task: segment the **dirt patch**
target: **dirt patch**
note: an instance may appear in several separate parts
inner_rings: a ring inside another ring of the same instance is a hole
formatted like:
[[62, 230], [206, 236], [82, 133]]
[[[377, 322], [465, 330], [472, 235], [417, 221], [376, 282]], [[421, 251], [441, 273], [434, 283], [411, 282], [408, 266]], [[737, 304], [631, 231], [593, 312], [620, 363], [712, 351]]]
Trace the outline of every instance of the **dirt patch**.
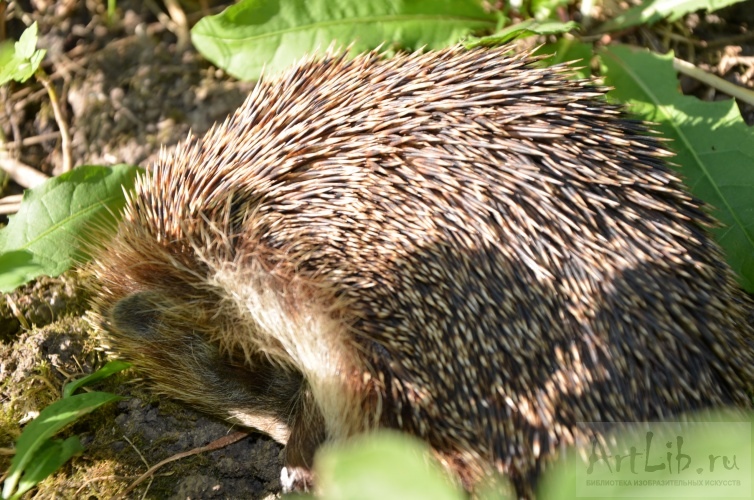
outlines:
[[[41, 485], [36, 496], [42, 498], [110, 498], [122, 491], [151, 466], [176, 454], [204, 446], [234, 431], [229, 424], [213, 419], [153, 394], [130, 371], [102, 383], [97, 388], [121, 395], [124, 399], [87, 416], [65, 431], [65, 435], [78, 434], [86, 451]], [[63, 383], [102, 366], [105, 356], [98, 349], [90, 327], [82, 315], [86, 302], [79, 292], [69, 295], [65, 293], [81, 290], [74, 276], [67, 275], [58, 280], [41, 280], [6, 297], [13, 307], [1, 307], [5, 324], [18, 323], [17, 332], [5, 335], [13, 340], [0, 342], [0, 377], [3, 381], [0, 393], [3, 403], [0, 415], [0, 447], [11, 447], [20, 430], [20, 423], [32, 418], [43, 408], [59, 398]], [[145, 482], [132, 493], [135, 498], [147, 493], [147, 498], [263, 498], [279, 490], [280, 446], [263, 436], [253, 433], [240, 441], [221, 449], [196, 455], [173, 462], [160, 469], [151, 481]], [[21, 318], [36, 318], [29, 329], [23, 329], [12, 310], [16, 310]], [[0, 457], [0, 469], [7, 469], [10, 457]], [[55, 305], [64, 301], [71, 310], [56, 310]]]

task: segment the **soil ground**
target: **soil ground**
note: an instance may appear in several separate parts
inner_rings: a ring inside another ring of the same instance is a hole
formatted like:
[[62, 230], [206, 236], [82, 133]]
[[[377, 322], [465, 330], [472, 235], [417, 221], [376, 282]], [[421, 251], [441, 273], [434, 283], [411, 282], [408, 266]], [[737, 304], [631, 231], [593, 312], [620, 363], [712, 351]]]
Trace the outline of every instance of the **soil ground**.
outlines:
[[[30, 21], [39, 21], [40, 46], [48, 50], [43, 66], [57, 86], [72, 135], [74, 165], [128, 163], [148, 166], [156, 157], [161, 145], [171, 147], [185, 137], [190, 129], [199, 135], [239, 106], [253, 84], [233, 80], [204, 60], [191, 46], [180, 48], [162, 4], [155, 1], [118, 0], [116, 16], [108, 22], [103, 1], [34, 0], [8, 3], [0, 14], [0, 38], [17, 38]], [[99, 368], [106, 361], [86, 320], [87, 298], [81, 287], [82, 277], [72, 272], [56, 279], [42, 279], [0, 299], [0, 471], [7, 469], [14, 440], [25, 422], [58, 397], [63, 383]], [[151, 393], [135, 372], [129, 371], [100, 384], [97, 389], [118, 393], [124, 399], [78, 421], [67, 433], [80, 435], [86, 451], [33, 491], [32, 498], [114, 498], [153, 465], [173, 455], [201, 447], [236, 431], [231, 426]], [[132, 498], [263, 498], [279, 492], [280, 446], [260, 434], [252, 433], [231, 445], [171, 462], [125, 496]], [[621, 35], [627, 40], [659, 50], [671, 48], [681, 57], [750, 89], [754, 72], [754, 0], [712, 14], [688, 16], [682, 23], [661, 24], [652, 29], [639, 29]], [[0, 87], [0, 128], [10, 155], [50, 175], [61, 171], [60, 135], [45, 92], [37, 83], [29, 82]], [[683, 90], [709, 100], [729, 98], [684, 77], [681, 81]], [[205, 12], [187, 2], [182, 3], [191, 22], [197, 20]], [[745, 120], [754, 123], [754, 108], [740, 104]], [[21, 188], [9, 182], [3, 195], [21, 192]]]

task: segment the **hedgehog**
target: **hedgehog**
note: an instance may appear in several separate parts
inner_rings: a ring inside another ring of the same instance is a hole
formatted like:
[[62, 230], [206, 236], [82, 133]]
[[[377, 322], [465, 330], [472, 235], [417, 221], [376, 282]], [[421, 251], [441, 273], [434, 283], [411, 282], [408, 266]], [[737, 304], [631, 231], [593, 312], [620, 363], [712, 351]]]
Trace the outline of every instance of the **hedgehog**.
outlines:
[[93, 263], [94, 317], [109, 350], [134, 363], [158, 391], [227, 420], [263, 432], [285, 445], [283, 475], [291, 489], [310, 484], [313, 457], [320, 446], [385, 427], [418, 436], [469, 491], [493, 473], [507, 475], [521, 497], [533, 496], [540, 472], [565, 448], [590, 435], [589, 422], [653, 421], [707, 408], [751, 406], [754, 354], [749, 316], [754, 308], [708, 232], [716, 223], [706, 206], [690, 195], [668, 164], [671, 154], [651, 127], [605, 99], [606, 88], [574, 77], [571, 65], [544, 67], [536, 56], [506, 47], [467, 49], [459, 47], [387, 57], [375, 52], [349, 57], [346, 52], [308, 57], [276, 79], [263, 79], [234, 114], [200, 138], [191, 135], [138, 179], [115, 236], [102, 247]]

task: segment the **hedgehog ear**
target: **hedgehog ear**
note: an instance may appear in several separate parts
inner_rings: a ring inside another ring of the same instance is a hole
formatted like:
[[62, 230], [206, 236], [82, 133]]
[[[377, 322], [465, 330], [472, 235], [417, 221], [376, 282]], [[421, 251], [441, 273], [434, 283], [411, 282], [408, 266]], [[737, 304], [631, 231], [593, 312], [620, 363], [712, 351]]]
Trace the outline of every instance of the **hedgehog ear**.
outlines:
[[161, 314], [159, 309], [155, 304], [156, 294], [152, 292], [138, 292], [125, 297], [120, 300], [112, 307], [109, 317], [114, 327], [124, 333], [136, 337], [153, 337], [157, 332], [157, 327], [161, 320]]

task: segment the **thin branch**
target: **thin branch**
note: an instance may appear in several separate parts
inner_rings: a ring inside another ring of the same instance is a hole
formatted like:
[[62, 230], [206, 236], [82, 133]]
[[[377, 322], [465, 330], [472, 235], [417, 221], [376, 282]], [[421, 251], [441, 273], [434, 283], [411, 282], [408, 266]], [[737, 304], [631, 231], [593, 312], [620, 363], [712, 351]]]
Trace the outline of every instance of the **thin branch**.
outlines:
[[688, 62], [674, 57], [673, 64], [675, 70], [698, 80], [726, 94], [741, 100], [747, 103], [754, 105], [754, 91], [745, 88], [734, 84], [717, 76], [700, 69]]
[[209, 451], [213, 451], [224, 447], [234, 443], [248, 436], [247, 432], [239, 431], [215, 440], [207, 445], [174, 455], [154, 465], [116, 497], [118, 500], [124, 498], [135, 488], [145, 480], [153, 476], [154, 472], [163, 466], [171, 462], [193, 455]]
[[1, 198], [0, 199], [0, 215], [7, 215], [16, 213], [19, 210], [23, 195], [19, 194], [20, 195], [11, 195]]
[[50, 177], [36, 169], [17, 160], [11, 157], [0, 146], [0, 168], [9, 174], [16, 183], [25, 188], [32, 188], [46, 181]]
[[[47, 133], [21, 139], [20, 144], [22, 148], [27, 146], [34, 145], [58, 139], [60, 136], [60, 132], [56, 131]], [[8, 149], [12, 149], [17, 148], [17, 143], [15, 142], [5, 144]]]
[[71, 141], [67, 124], [64, 119], [57, 94], [51, 81], [44, 71], [38, 70], [35, 75], [38, 81], [40, 81], [47, 91], [52, 105], [56, 121], [61, 134], [61, 142], [63, 162], [62, 171], [67, 172], [73, 168], [72, 162]]

